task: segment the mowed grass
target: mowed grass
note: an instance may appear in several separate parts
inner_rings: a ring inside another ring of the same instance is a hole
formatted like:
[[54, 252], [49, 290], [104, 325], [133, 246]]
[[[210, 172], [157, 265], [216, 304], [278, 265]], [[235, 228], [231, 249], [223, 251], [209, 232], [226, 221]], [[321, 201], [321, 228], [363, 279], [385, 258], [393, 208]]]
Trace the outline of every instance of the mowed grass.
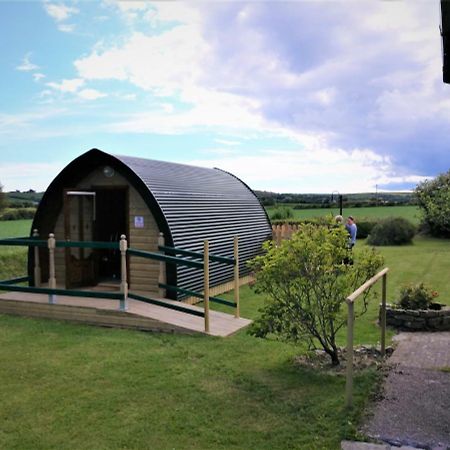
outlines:
[[[158, 334], [99, 328], [54, 321], [0, 316], [0, 424], [0, 448], [11, 449], [263, 449], [339, 449], [341, 439], [357, 437], [357, 428], [362, 412], [377, 384], [378, 376], [373, 370], [359, 374], [355, 379], [356, 399], [353, 413], [344, 409], [345, 377], [298, 368], [291, 361], [302, 349], [284, 343], [253, 338], [244, 331], [226, 339]], [[394, 298], [402, 283], [424, 280], [441, 293], [440, 300], [449, 299], [448, 273], [450, 268], [450, 241], [416, 237], [412, 246], [380, 248], [390, 269], [388, 284], [388, 298]], [[379, 297], [371, 301], [369, 313], [356, 321], [355, 343], [373, 344], [379, 340], [379, 329], [376, 324]], [[248, 287], [241, 289], [241, 311], [243, 317], [256, 318], [265, 298]], [[359, 241], [355, 251], [366, 244]], [[344, 331], [339, 343], [345, 344]]]
[[[383, 207], [372, 207], [350, 208], [343, 208], [343, 214], [346, 218], [350, 215], [354, 216], [356, 221], [364, 219], [382, 219], [388, 217], [402, 217], [408, 219], [414, 224], [418, 224], [420, 220], [419, 209], [415, 206], [387, 206]], [[333, 216], [339, 214], [339, 210], [338, 206], [333, 208], [313, 209], [308, 209], [302, 210], [292, 209], [295, 219], [305, 219], [332, 215]], [[266, 207], [267, 212], [270, 218], [277, 208], [276, 206]], [[292, 207], [292, 205], [284, 204], [279, 206]]]
[[[27, 247], [5, 246], [0, 246], [0, 280], [9, 279], [18, 276], [26, 275], [27, 253]], [[32, 222], [31, 220], [19, 220], [15, 221], [0, 221], [0, 239], [14, 237], [22, 237], [29, 236]]]
[[352, 414], [343, 409], [344, 377], [318, 373], [297, 368], [291, 362], [296, 350], [289, 345], [252, 338], [243, 332], [231, 338], [189, 337], [102, 329], [43, 320], [22, 319], [4, 316], [0, 318], [1, 366], [0, 447], [10, 449], [225, 449], [337, 449], [341, 438], [354, 436], [361, 409], [374, 386], [376, 375], [370, 371], [356, 378], [356, 409]]
[[5, 221], [0, 221], [0, 239], [12, 237], [21, 237], [30, 236], [31, 227], [32, 223], [32, 220], [28, 220], [24, 219], [25, 220]]

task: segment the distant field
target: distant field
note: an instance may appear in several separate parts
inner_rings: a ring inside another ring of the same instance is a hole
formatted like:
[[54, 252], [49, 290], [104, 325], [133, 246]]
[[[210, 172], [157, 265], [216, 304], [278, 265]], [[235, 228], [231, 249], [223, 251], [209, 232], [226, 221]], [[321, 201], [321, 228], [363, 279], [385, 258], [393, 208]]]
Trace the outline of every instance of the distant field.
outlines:
[[32, 224], [32, 220], [17, 220], [13, 221], [0, 221], [0, 238], [17, 237], [22, 237], [29, 236]]
[[[420, 219], [418, 206], [380, 206], [378, 207], [345, 208], [342, 215], [347, 216], [351, 215], [355, 217], [356, 221], [363, 218], [384, 218], [392, 216], [403, 217], [418, 225]], [[339, 208], [334, 208], [313, 209], [297, 210], [293, 209], [294, 217], [299, 219], [303, 219], [315, 217], [319, 217], [329, 215], [335, 215], [339, 214]], [[270, 218], [277, 208], [276, 206], [265, 207]], [[278, 205], [281, 206], [290, 206], [287, 204], [285, 205]]]

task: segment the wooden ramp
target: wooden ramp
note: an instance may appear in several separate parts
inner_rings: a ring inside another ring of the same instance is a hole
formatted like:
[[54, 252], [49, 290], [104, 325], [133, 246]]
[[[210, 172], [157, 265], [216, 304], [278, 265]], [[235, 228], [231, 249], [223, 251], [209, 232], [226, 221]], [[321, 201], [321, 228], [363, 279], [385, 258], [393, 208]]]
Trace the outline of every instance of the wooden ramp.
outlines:
[[[113, 300], [62, 296], [57, 296], [55, 304], [49, 304], [48, 295], [13, 292], [8, 292], [0, 295], [0, 313], [34, 317], [57, 319], [108, 327], [126, 328], [150, 331], [189, 334], [205, 334], [224, 337], [231, 335], [251, 324], [250, 320], [241, 318], [237, 319], [232, 315], [210, 310], [210, 333], [204, 333], [204, 318], [131, 299], [127, 301], [127, 312], [119, 311], [119, 301]], [[184, 307], [194, 310], [203, 311], [202, 308], [182, 303]], [[163, 299], [157, 299], [165, 303], [180, 305], [180, 302]]]

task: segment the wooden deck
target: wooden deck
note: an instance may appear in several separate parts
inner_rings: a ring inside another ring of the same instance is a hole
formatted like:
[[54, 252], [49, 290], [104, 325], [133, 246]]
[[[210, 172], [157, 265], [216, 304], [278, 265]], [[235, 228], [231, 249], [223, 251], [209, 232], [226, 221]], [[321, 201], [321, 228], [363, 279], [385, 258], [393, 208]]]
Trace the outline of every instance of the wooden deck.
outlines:
[[[108, 327], [126, 328], [150, 331], [190, 334], [206, 334], [204, 330], [204, 318], [131, 299], [127, 300], [127, 312], [119, 311], [119, 301], [114, 300], [61, 296], [56, 296], [56, 304], [49, 304], [48, 295], [13, 292], [0, 293], [0, 313], [34, 317], [48, 318]], [[237, 319], [232, 315], [215, 311], [210, 311], [210, 330], [209, 335], [225, 337], [233, 334], [251, 324], [250, 320], [241, 318]], [[187, 308], [203, 312], [202, 308], [182, 303]], [[169, 304], [176, 304], [180, 306], [180, 302], [163, 299], [157, 299]], [[136, 294], [144, 295], [146, 294], [137, 292]]]

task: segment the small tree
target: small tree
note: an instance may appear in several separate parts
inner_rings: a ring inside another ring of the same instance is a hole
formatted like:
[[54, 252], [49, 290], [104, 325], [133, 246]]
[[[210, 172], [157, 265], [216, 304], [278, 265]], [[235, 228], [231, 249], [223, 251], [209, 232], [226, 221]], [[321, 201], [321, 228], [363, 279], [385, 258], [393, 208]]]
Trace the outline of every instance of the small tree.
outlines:
[[[265, 337], [270, 334], [275, 334], [280, 340], [297, 342], [306, 340], [310, 348], [316, 348], [318, 343], [330, 357], [333, 365], [339, 365], [339, 357], [336, 342], [336, 335], [346, 322], [346, 315], [342, 308], [345, 298], [376, 273], [383, 262], [382, 257], [372, 249], [364, 249], [358, 252], [351, 264], [345, 264], [349, 259], [349, 252], [347, 248], [348, 234], [342, 226], [318, 226], [307, 224], [289, 240], [284, 240], [279, 247], [272, 242], [265, 243], [266, 253], [254, 259], [251, 264], [256, 276], [255, 290], [268, 294], [269, 300], [261, 311], [263, 315], [254, 323], [251, 333], [259, 337]], [[367, 310], [368, 292], [363, 295], [362, 306], [358, 316]]]
[[419, 184], [416, 188], [415, 193], [419, 206], [422, 210], [422, 222], [425, 227], [432, 235], [442, 237], [450, 237], [450, 170], [445, 173], [440, 174], [435, 178], [431, 180], [427, 180]]

